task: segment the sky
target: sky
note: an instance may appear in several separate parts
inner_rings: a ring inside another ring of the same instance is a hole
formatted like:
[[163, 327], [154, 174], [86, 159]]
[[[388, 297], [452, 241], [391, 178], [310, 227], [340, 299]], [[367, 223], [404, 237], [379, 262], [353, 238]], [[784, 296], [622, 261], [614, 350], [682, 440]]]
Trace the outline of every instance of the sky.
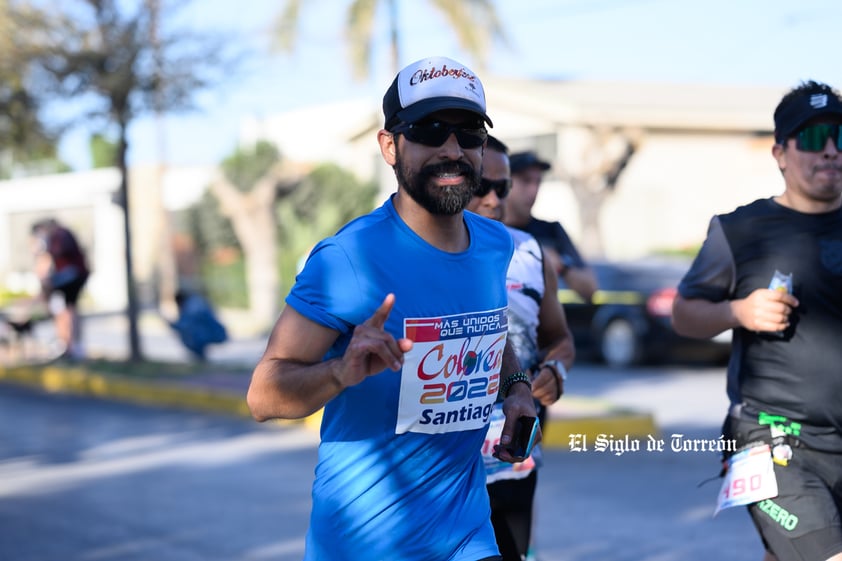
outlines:
[[[781, 93], [805, 79], [816, 79], [842, 89], [842, 66], [835, 42], [842, 19], [842, 3], [838, 0], [813, 0], [804, 3], [785, 0], [557, 0], [493, 0], [509, 43], [490, 47], [487, 73], [513, 77], [733, 85], [762, 85], [781, 88]], [[162, 123], [151, 117], [138, 119], [129, 130], [129, 164], [134, 165], [164, 161], [173, 165], [215, 165], [235, 150], [242, 120], [279, 113], [314, 104], [368, 98], [379, 102], [392, 79], [385, 24], [375, 31], [375, 57], [372, 76], [364, 82], [353, 82], [342, 36], [344, 16], [350, 0], [305, 0], [299, 45], [291, 55], [270, 51], [270, 25], [283, 3], [279, 0], [193, 0], [186, 19], [196, 30], [228, 32], [235, 42], [254, 53], [236, 76], [197, 96], [194, 112], [166, 116]], [[478, 65], [459, 48], [448, 27], [426, 0], [398, 0], [402, 42], [402, 66], [429, 55], [452, 57], [477, 71]], [[66, 134], [59, 147], [60, 156], [76, 170], [89, 169], [88, 129], [79, 124]]]

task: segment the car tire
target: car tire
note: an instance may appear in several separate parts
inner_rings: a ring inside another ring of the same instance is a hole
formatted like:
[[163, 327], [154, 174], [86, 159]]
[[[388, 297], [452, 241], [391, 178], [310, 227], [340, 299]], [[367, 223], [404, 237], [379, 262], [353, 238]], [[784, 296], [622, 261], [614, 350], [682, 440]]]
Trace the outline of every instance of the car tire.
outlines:
[[642, 356], [642, 342], [633, 323], [626, 318], [616, 318], [609, 321], [602, 331], [599, 344], [601, 358], [606, 365], [613, 368], [623, 368], [639, 363]]

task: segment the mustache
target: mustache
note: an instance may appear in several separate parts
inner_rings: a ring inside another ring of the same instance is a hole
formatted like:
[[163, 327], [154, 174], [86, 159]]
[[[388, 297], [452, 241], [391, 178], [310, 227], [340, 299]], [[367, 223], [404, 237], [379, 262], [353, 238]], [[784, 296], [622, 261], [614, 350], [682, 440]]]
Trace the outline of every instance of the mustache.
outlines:
[[445, 174], [460, 174], [470, 178], [472, 176], [476, 174], [475, 168], [466, 162], [462, 161], [451, 161], [432, 164], [425, 166], [420, 170], [419, 175], [424, 181], [432, 177]]

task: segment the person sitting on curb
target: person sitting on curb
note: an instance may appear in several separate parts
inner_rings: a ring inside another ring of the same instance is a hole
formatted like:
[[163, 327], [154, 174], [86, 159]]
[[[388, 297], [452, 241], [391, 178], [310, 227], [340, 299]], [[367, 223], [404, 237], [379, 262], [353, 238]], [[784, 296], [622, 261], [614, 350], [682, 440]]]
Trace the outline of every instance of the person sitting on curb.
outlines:
[[205, 362], [207, 347], [211, 344], [223, 343], [228, 340], [227, 330], [217, 317], [207, 299], [197, 292], [181, 289], [176, 292], [175, 299], [179, 314], [178, 319], [173, 322], [168, 322], [177, 333], [181, 341], [197, 360]]

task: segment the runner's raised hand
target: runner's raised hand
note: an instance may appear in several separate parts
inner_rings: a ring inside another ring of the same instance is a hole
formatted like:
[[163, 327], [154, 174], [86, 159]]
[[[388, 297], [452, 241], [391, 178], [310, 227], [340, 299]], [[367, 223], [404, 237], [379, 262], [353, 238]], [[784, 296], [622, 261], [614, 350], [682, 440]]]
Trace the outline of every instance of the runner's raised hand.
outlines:
[[404, 354], [412, 348], [412, 341], [402, 338], [397, 340], [389, 333], [385, 331], [384, 327], [395, 302], [395, 295], [390, 293], [384, 299], [380, 306], [369, 319], [355, 328], [351, 339], [341, 362], [342, 368], [339, 378], [346, 387], [358, 384], [368, 376], [379, 373], [385, 369], [400, 370], [403, 364]]

